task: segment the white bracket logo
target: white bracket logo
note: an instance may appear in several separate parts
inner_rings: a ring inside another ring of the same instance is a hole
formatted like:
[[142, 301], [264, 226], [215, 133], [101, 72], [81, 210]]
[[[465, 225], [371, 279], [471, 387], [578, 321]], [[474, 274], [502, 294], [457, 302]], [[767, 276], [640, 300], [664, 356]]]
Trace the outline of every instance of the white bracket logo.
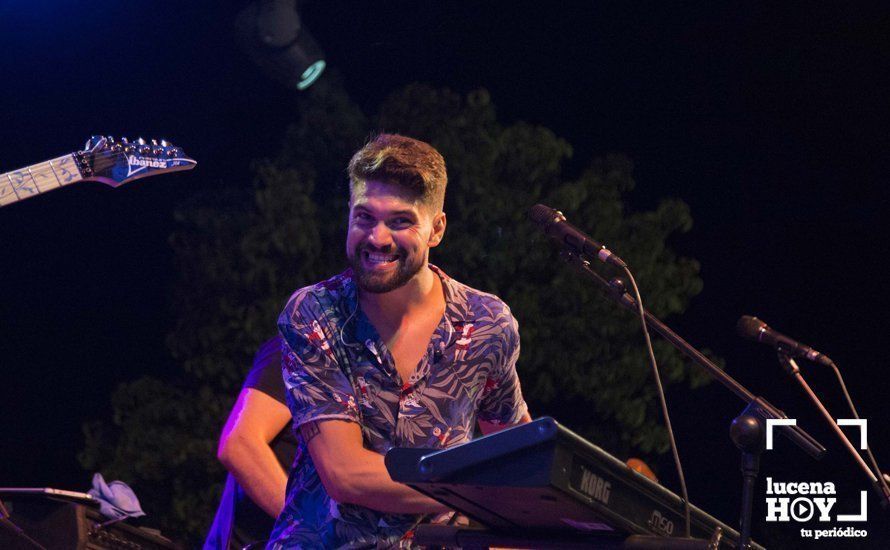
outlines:
[[778, 419], [768, 418], [766, 421], [767, 430], [766, 437], [766, 450], [773, 450], [773, 426], [792, 426], [796, 425], [796, 419]]
[[[837, 419], [838, 426], [858, 426], [860, 431], [860, 444], [859, 448], [864, 451], [867, 447], [867, 419]], [[766, 450], [773, 450], [773, 426], [792, 426], [796, 425], [796, 419], [777, 419], [767, 418], [766, 423], [767, 430], [766, 437]]]
[[867, 447], [867, 419], [838, 419], [836, 423], [840, 426], [847, 426], [849, 425], [858, 426], [860, 430], [860, 444], [859, 448], [864, 451]]

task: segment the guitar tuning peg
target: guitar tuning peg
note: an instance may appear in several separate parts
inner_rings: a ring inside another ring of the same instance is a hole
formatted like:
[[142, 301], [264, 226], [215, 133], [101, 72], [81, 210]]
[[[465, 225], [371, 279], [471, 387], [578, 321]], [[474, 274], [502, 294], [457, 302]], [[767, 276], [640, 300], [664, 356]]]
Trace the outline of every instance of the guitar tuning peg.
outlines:
[[170, 143], [163, 139], [160, 140], [160, 145], [163, 147], [167, 147], [171, 144]]
[[84, 151], [97, 151], [101, 149], [105, 146], [106, 142], [106, 137], [99, 135], [92, 135], [86, 142], [84, 146]]
[[154, 146], [158, 146], [158, 143], [156, 139], [151, 139], [151, 145]]
[[110, 135], [106, 137], [108, 144], [111, 145], [115, 143], [115, 138], [112, 136]]
[[138, 137], [136, 141], [136, 145], [137, 145], [135, 149], [137, 154], [144, 155], [150, 153], [151, 150], [146, 141], [142, 137]]
[[106, 147], [107, 141], [105, 137], [100, 135], [95, 135], [90, 137], [87, 141], [84, 148], [85, 151], [94, 153], [99, 151]]
[[130, 143], [129, 142], [127, 137], [121, 137], [121, 143], [126, 144]]

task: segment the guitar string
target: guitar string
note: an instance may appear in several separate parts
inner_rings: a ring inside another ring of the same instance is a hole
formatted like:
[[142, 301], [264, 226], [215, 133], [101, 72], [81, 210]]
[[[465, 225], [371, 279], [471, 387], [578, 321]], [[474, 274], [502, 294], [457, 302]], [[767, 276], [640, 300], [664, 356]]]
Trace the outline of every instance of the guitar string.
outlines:
[[[70, 170], [64, 167], [65, 161], [70, 158], [73, 160], [75, 153], [70, 153], [49, 160], [33, 164], [23, 168], [0, 174], [0, 190], [7, 188], [2, 180], [5, 179], [9, 189], [15, 196], [14, 202], [80, 181], [91, 179], [83, 175], [76, 162], [73, 162], [75, 171]], [[106, 150], [93, 153], [94, 157], [93, 170], [99, 172], [118, 164], [119, 160], [112, 160], [112, 156], [128, 154], [123, 151], [112, 151]], [[76, 175], [77, 179], [72, 177], [65, 181], [60, 178], [53, 165], [53, 161], [59, 161], [60, 168], [64, 171]], [[139, 155], [160, 158], [151, 151], [151, 155]], [[50, 183], [41, 183], [40, 178], [47, 179]], [[107, 153], [107, 158], [98, 157], [102, 153]], [[12, 175], [15, 175], [19, 181], [13, 181]], [[26, 192], [23, 197], [19, 192]], [[171, 144], [167, 147], [176, 147]]]
[[[56, 160], [72, 157], [74, 152], [20, 169], [0, 174], [0, 178], [4, 178], [17, 198], [19, 200], [60, 187], [86, 179], [78, 168], [76, 172], [80, 180], [70, 181], [63, 181], [56, 172], [52, 162]], [[93, 170], [100, 172], [112, 167], [120, 161], [110, 158], [117, 155], [127, 155], [122, 151], [102, 151], [94, 155]], [[19, 191], [29, 192], [30, 188], [29, 182], [36, 191], [23, 197], [19, 195]], [[74, 172], [63, 167], [64, 159], [59, 164], [62, 169], [74, 174]], [[41, 177], [50, 180], [49, 184], [39, 182]], [[104, 152], [109, 154], [105, 159], [96, 155]], [[12, 180], [12, 175], [16, 175], [22, 179], [17, 182]], [[150, 157], [159, 158], [159, 155], [151, 154]], [[27, 174], [27, 178], [23, 177]]]

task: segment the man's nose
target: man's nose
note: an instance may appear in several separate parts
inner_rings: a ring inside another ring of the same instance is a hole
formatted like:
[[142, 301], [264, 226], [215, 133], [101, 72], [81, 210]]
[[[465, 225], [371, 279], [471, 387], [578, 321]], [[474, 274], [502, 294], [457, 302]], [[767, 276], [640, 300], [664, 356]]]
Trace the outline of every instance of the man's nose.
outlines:
[[378, 248], [382, 248], [390, 246], [392, 243], [392, 236], [390, 231], [386, 224], [381, 222], [376, 224], [371, 230], [368, 238], [368, 242]]

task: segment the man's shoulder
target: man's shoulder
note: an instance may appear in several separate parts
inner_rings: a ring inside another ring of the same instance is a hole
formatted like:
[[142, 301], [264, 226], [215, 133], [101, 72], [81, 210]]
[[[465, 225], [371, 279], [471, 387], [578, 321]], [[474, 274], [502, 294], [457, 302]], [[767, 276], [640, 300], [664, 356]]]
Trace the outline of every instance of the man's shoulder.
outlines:
[[510, 307], [505, 301], [495, 294], [477, 289], [450, 277], [439, 271], [451, 294], [451, 300], [456, 306], [465, 311], [467, 317], [476, 318], [483, 318], [487, 317], [493, 320], [514, 319]]
[[282, 313], [282, 319], [301, 315], [307, 313], [318, 312], [336, 306], [344, 299], [354, 292], [353, 278], [351, 270], [347, 270], [323, 281], [300, 288], [293, 293], [288, 300]]

